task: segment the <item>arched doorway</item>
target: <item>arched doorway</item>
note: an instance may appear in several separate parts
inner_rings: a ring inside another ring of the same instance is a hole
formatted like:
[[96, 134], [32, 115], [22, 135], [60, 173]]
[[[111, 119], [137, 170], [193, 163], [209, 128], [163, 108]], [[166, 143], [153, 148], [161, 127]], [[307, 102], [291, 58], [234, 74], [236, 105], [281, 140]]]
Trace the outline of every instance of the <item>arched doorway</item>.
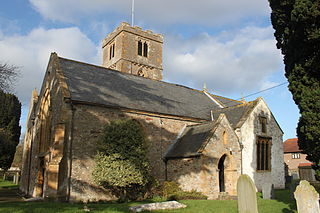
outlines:
[[224, 169], [225, 171], [225, 164], [224, 166], [226, 155], [225, 153], [220, 159], [218, 163], [219, 177], [219, 191], [221, 192], [225, 192], [225, 174]]

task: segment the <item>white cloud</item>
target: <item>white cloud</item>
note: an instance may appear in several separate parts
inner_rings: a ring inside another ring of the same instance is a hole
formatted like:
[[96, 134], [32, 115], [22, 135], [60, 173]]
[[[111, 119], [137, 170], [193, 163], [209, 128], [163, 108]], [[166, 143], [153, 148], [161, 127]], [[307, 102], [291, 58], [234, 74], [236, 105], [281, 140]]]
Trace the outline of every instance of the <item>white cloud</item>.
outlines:
[[[196, 1], [192, 0], [135, 0], [135, 13], [138, 21], [147, 20], [152, 20], [156, 22], [170, 24], [174, 23], [191, 24], [199, 24], [208, 25], [226, 23], [238, 20], [245, 17], [254, 17], [264, 15], [268, 15], [270, 10], [268, 5], [268, 1], [254, 0], [223, 0], [200, 0]], [[36, 10], [46, 18], [65, 22], [76, 22], [82, 19], [87, 19], [89, 16], [108, 14], [114, 19], [114, 15], [116, 14], [126, 18], [130, 17], [131, 9], [131, 0], [119, 0], [115, 1], [109, 0], [51, 0], [29, 0]]]
[[21, 35], [7, 36], [2, 34], [0, 38], [0, 57], [2, 61], [21, 67], [21, 77], [16, 86], [15, 89], [19, 98], [24, 104], [28, 103], [31, 93], [34, 88], [40, 89], [41, 85], [48, 61], [51, 52], [57, 52], [59, 56], [92, 63], [99, 63], [100, 60], [99, 53], [96, 46], [77, 28], [73, 27], [74, 28], [52, 29], [46, 30], [42, 28], [35, 29], [26, 35]]
[[236, 92], [246, 92], [255, 88], [265, 89], [267, 85], [273, 85], [273, 83], [268, 81], [269, 76], [282, 69], [282, 57], [279, 51], [275, 47], [275, 41], [273, 37], [273, 31], [271, 27], [264, 28], [248, 27], [236, 32], [226, 32], [216, 36], [212, 36], [205, 34], [189, 39], [183, 40], [177, 37], [167, 37], [164, 56], [165, 71], [164, 75], [167, 80], [175, 82], [185, 82], [190, 86], [201, 89], [205, 81], [208, 88], [216, 93], [225, 94]]

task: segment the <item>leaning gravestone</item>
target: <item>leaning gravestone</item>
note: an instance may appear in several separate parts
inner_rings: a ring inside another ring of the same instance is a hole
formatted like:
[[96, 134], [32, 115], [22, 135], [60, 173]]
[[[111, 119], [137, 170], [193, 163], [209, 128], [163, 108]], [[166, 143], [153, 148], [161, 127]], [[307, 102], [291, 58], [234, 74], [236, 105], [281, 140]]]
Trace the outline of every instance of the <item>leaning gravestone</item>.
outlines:
[[272, 183], [265, 183], [264, 185], [263, 183], [262, 190], [263, 199], [273, 199], [274, 197], [274, 187]]
[[241, 175], [238, 179], [237, 186], [238, 206], [238, 212], [241, 213], [258, 213], [257, 203], [256, 192], [256, 188], [253, 182], [249, 176], [247, 175]]
[[308, 181], [304, 180], [303, 179], [297, 187], [295, 193], [294, 191], [294, 196], [296, 200], [297, 205], [298, 213], [320, 213], [319, 202], [319, 195], [316, 191], [313, 186], [310, 185]]

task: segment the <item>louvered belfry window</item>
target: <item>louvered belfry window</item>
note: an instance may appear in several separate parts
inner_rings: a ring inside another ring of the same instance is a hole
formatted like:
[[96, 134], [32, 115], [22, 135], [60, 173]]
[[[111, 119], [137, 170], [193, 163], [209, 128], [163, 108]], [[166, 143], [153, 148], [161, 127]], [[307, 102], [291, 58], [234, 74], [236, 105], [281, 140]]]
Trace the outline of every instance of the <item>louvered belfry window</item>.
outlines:
[[142, 42], [140, 39], [138, 42], [138, 55], [146, 57], [148, 57], [148, 46], [147, 42]]
[[138, 41], [138, 55], [142, 56], [142, 41]]

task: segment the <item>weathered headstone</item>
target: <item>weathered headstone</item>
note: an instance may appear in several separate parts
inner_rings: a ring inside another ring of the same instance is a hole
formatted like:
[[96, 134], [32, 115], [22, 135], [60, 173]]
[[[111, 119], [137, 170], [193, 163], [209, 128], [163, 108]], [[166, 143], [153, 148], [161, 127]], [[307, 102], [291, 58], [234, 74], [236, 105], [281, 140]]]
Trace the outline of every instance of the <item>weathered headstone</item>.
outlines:
[[258, 213], [257, 201], [256, 194], [256, 188], [253, 182], [249, 176], [247, 175], [241, 175], [238, 179], [237, 186], [238, 206], [238, 212], [241, 213]]
[[297, 205], [298, 213], [320, 213], [319, 202], [319, 195], [316, 191], [314, 187], [310, 185], [308, 181], [304, 180], [303, 179], [297, 187], [295, 193], [294, 191], [294, 196], [296, 200]]
[[262, 190], [263, 199], [273, 199], [274, 197], [274, 187], [272, 183], [265, 183], [264, 185], [263, 183]]

